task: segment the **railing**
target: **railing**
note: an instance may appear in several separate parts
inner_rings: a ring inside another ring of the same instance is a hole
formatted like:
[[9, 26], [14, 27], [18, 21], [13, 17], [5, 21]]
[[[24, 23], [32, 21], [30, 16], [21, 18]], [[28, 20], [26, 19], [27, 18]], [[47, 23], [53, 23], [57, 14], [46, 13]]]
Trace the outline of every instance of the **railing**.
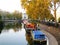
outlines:
[[55, 27], [60, 28], [60, 23], [57, 22], [57, 23], [49, 21], [45, 22], [46, 21], [40, 21], [41, 24], [45, 24], [46, 25]]

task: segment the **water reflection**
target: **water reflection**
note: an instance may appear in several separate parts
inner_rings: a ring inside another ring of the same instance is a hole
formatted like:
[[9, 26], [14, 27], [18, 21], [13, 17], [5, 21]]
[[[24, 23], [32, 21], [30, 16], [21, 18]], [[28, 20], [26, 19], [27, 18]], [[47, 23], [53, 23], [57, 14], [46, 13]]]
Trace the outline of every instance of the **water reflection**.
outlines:
[[27, 42], [25, 36], [25, 30], [23, 28], [20, 32], [20, 30], [16, 32], [12, 29], [10, 29], [6, 32], [3, 32], [3, 30], [0, 36], [0, 45], [27, 45]]
[[27, 45], [33, 45], [33, 41], [31, 37], [32, 36], [26, 33], [26, 40], [28, 41]]
[[16, 28], [21, 29], [22, 28], [22, 24], [20, 23], [12, 23], [14, 24], [10, 23], [8, 25], [7, 23], [4, 27], [4, 29], [8, 29], [12, 28], [16, 29], [14, 28], [18, 29]]
[[4, 28], [4, 24], [3, 21], [0, 21], [0, 34], [2, 30]]
[[0, 21], [0, 34], [4, 28], [5, 31], [10, 29], [14, 29], [15, 32], [22, 28], [22, 24], [18, 22], [19, 23], [10, 23], [12, 22], [8, 23], [7, 22], [5, 23], [2, 21]]

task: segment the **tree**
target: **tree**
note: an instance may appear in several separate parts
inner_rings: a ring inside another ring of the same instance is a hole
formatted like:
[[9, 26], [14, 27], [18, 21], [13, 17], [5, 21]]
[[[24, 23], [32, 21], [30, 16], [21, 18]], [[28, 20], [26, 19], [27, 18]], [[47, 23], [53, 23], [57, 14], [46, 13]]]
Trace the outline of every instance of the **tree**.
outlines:
[[13, 14], [13, 16], [17, 19], [22, 19], [22, 13], [18, 11], [14, 11]]
[[51, 13], [49, 9], [49, 4], [51, 3], [47, 1], [49, 0], [21, 0], [22, 6], [26, 11], [27, 15], [28, 13], [28, 17], [30, 17], [32, 19], [39, 19], [40, 18], [42, 20], [46, 18], [48, 19], [49, 15], [52, 15], [49, 13]]
[[53, 9], [55, 20], [55, 22], [57, 22], [56, 19], [56, 12], [60, 5], [60, 0], [50, 0], [48, 1], [52, 4], [49, 6], [52, 11]]
[[11, 13], [7, 13], [5, 16], [7, 17], [5, 18], [12, 19], [14, 17]]

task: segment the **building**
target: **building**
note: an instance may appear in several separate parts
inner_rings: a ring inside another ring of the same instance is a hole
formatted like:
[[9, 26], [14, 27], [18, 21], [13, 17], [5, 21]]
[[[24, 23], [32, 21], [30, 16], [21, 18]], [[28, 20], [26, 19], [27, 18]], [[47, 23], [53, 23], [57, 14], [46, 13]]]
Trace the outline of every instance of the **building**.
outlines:
[[26, 13], [22, 13], [22, 20], [27, 19], [28, 19], [28, 15]]

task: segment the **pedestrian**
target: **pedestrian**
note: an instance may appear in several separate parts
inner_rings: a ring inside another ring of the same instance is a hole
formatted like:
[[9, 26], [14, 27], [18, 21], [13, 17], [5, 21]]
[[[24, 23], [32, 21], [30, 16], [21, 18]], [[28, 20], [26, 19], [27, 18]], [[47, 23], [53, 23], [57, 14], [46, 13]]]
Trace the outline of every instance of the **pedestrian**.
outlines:
[[37, 30], [40, 30], [40, 27], [38, 23], [37, 26]]

